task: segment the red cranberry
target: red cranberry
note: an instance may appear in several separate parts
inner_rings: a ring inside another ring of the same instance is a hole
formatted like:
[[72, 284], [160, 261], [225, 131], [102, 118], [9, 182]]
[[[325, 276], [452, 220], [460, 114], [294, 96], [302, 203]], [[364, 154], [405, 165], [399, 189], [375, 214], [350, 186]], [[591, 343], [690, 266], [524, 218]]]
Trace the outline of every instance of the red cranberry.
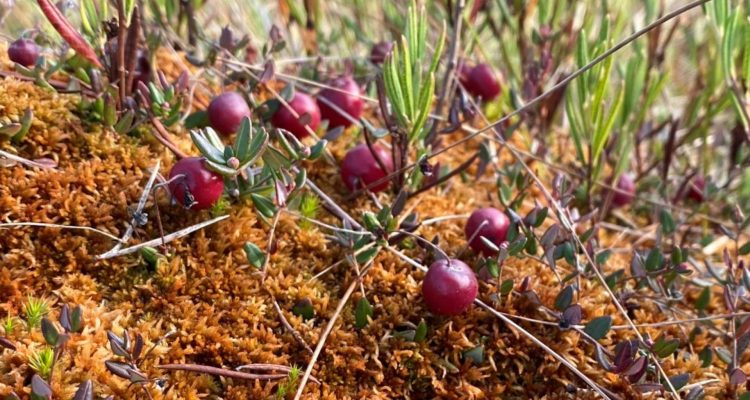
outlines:
[[627, 205], [631, 203], [635, 197], [635, 184], [632, 178], [628, 174], [623, 174], [618, 179], [616, 187], [619, 191], [613, 191], [612, 204], [615, 207], [622, 207]]
[[480, 96], [483, 100], [488, 101], [495, 99], [500, 93], [501, 88], [495, 75], [490, 66], [486, 64], [479, 64], [472, 68], [466, 79], [465, 86], [470, 93], [475, 96]]
[[[321, 91], [318, 96], [318, 103], [321, 113], [322, 119], [329, 121], [329, 130], [341, 126], [347, 128], [360, 118], [363, 112], [364, 106], [364, 101], [359, 97], [360, 93], [360, 89], [356, 82], [350, 77], [339, 77], [328, 84], [333, 88], [328, 88]], [[343, 114], [329, 105], [330, 103], [347, 115]]]
[[[307, 126], [314, 131], [318, 128], [321, 118], [320, 111], [315, 101], [311, 97], [304, 93], [296, 92], [293, 99], [287, 104], [294, 110], [299, 117], [303, 117], [305, 114], [309, 115], [309, 122], [307, 122]], [[272, 124], [278, 128], [284, 129], [290, 132], [300, 139], [309, 136], [309, 133], [303, 124], [292, 113], [287, 107], [280, 105], [279, 109], [275, 112], [271, 120]]]
[[473, 212], [467, 222], [465, 228], [465, 234], [468, 241], [473, 236], [474, 237], [469, 244], [474, 251], [480, 252], [486, 256], [492, 255], [496, 252], [491, 248], [480, 238], [483, 237], [499, 247], [505, 240], [510, 224], [509, 218], [502, 212], [494, 208], [489, 207], [479, 209]]
[[699, 203], [703, 202], [705, 199], [705, 177], [702, 175], [696, 175], [691, 181], [688, 185], [687, 192], [687, 197], [693, 201]]
[[372, 47], [370, 55], [370, 61], [375, 64], [382, 64], [391, 52], [393, 47], [393, 42], [384, 41], [376, 44]]
[[[203, 158], [199, 157], [189, 157], [179, 160], [172, 168], [169, 175], [170, 182], [169, 187], [171, 194], [179, 203], [188, 208], [199, 210], [209, 208], [214, 205], [221, 196], [224, 189], [224, 182], [221, 175], [208, 169]], [[179, 174], [184, 176], [175, 179]]]
[[[394, 169], [391, 155], [387, 150], [380, 147], [376, 144], [372, 145], [374, 151], [380, 161], [386, 169], [384, 172], [366, 144], [360, 144], [347, 152], [342, 162], [341, 169], [342, 179], [350, 191], [367, 186], [386, 177]], [[370, 191], [375, 193], [386, 189], [389, 185], [389, 180], [383, 180], [382, 182], [369, 188]]]
[[9, 59], [14, 62], [27, 67], [31, 67], [35, 65], [40, 53], [40, 48], [33, 40], [27, 39], [18, 39], [10, 45], [7, 51]]
[[223, 93], [213, 99], [210, 103], [207, 111], [210, 124], [216, 130], [222, 134], [229, 135], [236, 132], [241, 122], [244, 117], [250, 117], [251, 112], [245, 99], [239, 93], [231, 91]]
[[455, 259], [448, 260], [442, 259], [432, 264], [424, 278], [422, 289], [425, 304], [431, 312], [439, 315], [450, 316], [459, 314], [467, 310], [476, 298], [478, 291], [478, 282], [472, 269], [462, 261]]

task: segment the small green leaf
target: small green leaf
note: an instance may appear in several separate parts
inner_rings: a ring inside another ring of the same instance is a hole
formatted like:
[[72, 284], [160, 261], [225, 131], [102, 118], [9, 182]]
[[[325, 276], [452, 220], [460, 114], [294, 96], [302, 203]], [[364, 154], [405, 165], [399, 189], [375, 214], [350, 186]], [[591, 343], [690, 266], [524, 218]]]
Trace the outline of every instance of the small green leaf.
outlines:
[[712, 346], [707, 346], [702, 350], [701, 351], [700, 350], [699, 357], [702, 362], [702, 368], [706, 368], [712, 364], [713, 356], [713, 351], [711, 347]]
[[357, 263], [362, 264], [366, 264], [376, 256], [380, 249], [378, 247], [374, 247], [369, 249], [368, 249], [359, 253], [356, 255], [356, 259]]
[[308, 158], [311, 160], [315, 160], [319, 158], [323, 153], [326, 146], [328, 142], [324, 139], [319, 141], [314, 145], [310, 148], [310, 154]]
[[566, 309], [571, 305], [573, 298], [574, 292], [574, 288], [571, 286], [566, 286], [558, 295], [555, 301], [555, 308], [560, 311], [564, 311]]
[[260, 214], [267, 218], [272, 218], [276, 212], [276, 208], [272, 201], [267, 198], [255, 193], [251, 193], [251, 198], [256, 208]]
[[11, 138], [14, 143], [20, 143], [24, 139], [28, 132], [31, 126], [33, 119], [33, 113], [31, 108], [27, 108], [24, 112], [20, 122], [21, 126], [20, 130]]
[[749, 241], [745, 243], [739, 248], [739, 251], [740, 255], [745, 255], [750, 254], [750, 241]]
[[704, 287], [700, 294], [696, 300], [695, 302], [695, 306], [697, 310], [701, 311], [705, 310], [708, 305], [710, 301], [711, 296], [711, 292], [710, 287]]
[[133, 122], [135, 114], [132, 110], [128, 110], [122, 115], [113, 128], [116, 132], [120, 134], [124, 134], [128, 132], [132, 129]]
[[484, 347], [482, 344], [471, 349], [464, 351], [462, 355], [464, 360], [470, 360], [477, 365], [481, 365], [484, 361]]
[[612, 318], [609, 316], [603, 316], [594, 319], [585, 325], [584, 332], [586, 333], [594, 339], [598, 340], [606, 336], [612, 325]]
[[514, 283], [513, 279], [506, 279], [501, 283], [500, 290], [501, 295], [506, 296], [511, 293], [514, 287]]
[[252, 125], [248, 117], [244, 117], [241, 122], [237, 132], [235, 143], [234, 151], [241, 164], [242, 163], [245, 163], [251, 154], [249, 153], [250, 147], [250, 140], [252, 132]]
[[675, 230], [675, 223], [672, 216], [670, 212], [663, 208], [660, 212], [660, 220], [662, 231], [666, 235], [671, 235]]
[[373, 313], [373, 309], [371, 305], [367, 299], [363, 297], [358, 302], [356, 306], [355, 313], [355, 326], [360, 329], [364, 328], [368, 323], [368, 317], [372, 317]]
[[649, 253], [646, 259], [645, 263], [645, 267], [647, 271], [654, 271], [658, 269], [662, 266], [663, 262], [663, 257], [661, 251], [657, 248], [653, 248]]
[[202, 111], [197, 111], [191, 114], [185, 119], [184, 123], [184, 127], [189, 130], [199, 128], [203, 128], [209, 126], [210, 122], [208, 118], [208, 113], [204, 110], [200, 110]]
[[74, 308], [71, 313], [70, 318], [70, 331], [74, 333], [78, 333], [82, 332], [83, 328], [83, 308], [79, 305]]
[[311, 320], [314, 316], [314, 309], [311, 301], [307, 298], [303, 298], [294, 306], [292, 311], [294, 315], [299, 316], [303, 318], [303, 320]]
[[223, 149], [216, 148], [201, 132], [202, 131], [193, 130], [189, 132], [193, 142], [200, 152], [206, 159], [215, 163], [223, 165], [226, 161], [224, 157]]
[[689, 382], [690, 374], [686, 373], [682, 373], [671, 377], [669, 377], [669, 380], [675, 390], [679, 390], [682, 388]]
[[46, 342], [51, 346], [57, 346], [60, 334], [55, 326], [52, 321], [45, 317], [41, 322], [41, 329]]
[[247, 259], [250, 264], [256, 268], [261, 268], [265, 262], [265, 255], [263, 251], [259, 247], [254, 244], [250, 242], [246, 242], [243, 248], [246, 254]]
[[662, 338], [662, 339], [657, 340], [651, 348], [651, 351], [659, 357], [664, 358], [669, 356], [673, 354], [678, 348], [680, 343], [678, 339], [674, 339], [666, 340]]
[[414, 339], [415, 342], [421, 342], [425, 340], [427, 333], [427, 325], [425, 321], [421, 320], [415, 332]]
[[716, 354], [720, 360], [726, 364], [730, 365], [732, 361], [732, 357], [731, 353], [725, 348], [723, 347], [719, 347], [715, 349], [716, 353]]

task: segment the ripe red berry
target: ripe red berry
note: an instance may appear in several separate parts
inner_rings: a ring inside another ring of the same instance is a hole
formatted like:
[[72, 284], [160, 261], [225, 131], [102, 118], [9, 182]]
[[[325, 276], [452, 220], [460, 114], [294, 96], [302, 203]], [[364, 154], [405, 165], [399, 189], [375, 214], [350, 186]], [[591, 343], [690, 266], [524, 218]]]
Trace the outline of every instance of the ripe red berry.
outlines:
[[[363, 112], [364, 106], [364, 102], [360, 97], [360, 89], [356, 82], [350, 77], [339, 77], [330, 83], [331, 88], [327, 88], [321, 91], [318, 96], [318, 103], [322, 118], [329, 121], [329, 130], [341, 126], [347, 128], [360, 118]], [[342, 111], [333, 108], [329, 103]]]
[[486, 64], [479, 64], [470, 70], [464, 84], [466, 88], [472, 95], [481, 97], [485, 101], [490, 101], [496, 98], [500, 93], [501, 88], [495, 75], [490, 66]]
[[623, 174], [618, 179], [616, 187], [619, 191], [613, 191], [612, 204], [615, 207], [622, 207], [627, 205], [631, 203], [635, 197], [635, 184], [632, 178], [628, 174]]
[[687, 197], [693, 201], [699, 203], [703, 202], [705, 199], [705, 177], [702, 175], [696, 175], [691, 181], [688, 185], [687, 192]]
[[[386, 177], [389, 173], [393, 171], [393, 161], [390, 153], [386, 150], [375, 144], [371, 145], [375, 154], [386, 169], [384, 172], [366, 144], [360, 144], [347, 152], [342, 162], [341, 169], [342, 179], [350, 191], [366, 186]], [[387, 188], [390, 182], [389, 180], [385, 180], [375, 186], [368, 188], [372, 192], [379, 192]]]
[[372, 47], [370, 55], [370, 61], [375, 64], [382, 64], [391, 52], [393, 47], [393, 42], [384, 41], [376, 44]]
[[219, 174], [208, 169], [202, 157], [189, 157], [179, 160], [172, 168], [169, 175], [170, 182], [169, 189], [172, 195], [179, 203], [188, 208], [198, 210], [209, 208], [214, 205], [221, 196], [224, 189], [224, 184], [223, 177]]
[[10, 45], [7, 51], [10, 60], [26, 67], [30, 67], [35, 65], [40, 53], [40, 48], [33, 40], [21, 38], [15, 41]]
[[476, 298], [478, 291], [478, 283], [473, 270], [465, 263], [456, 259], [447, 260], [441, 259], [432, 264], [424, 278], [422, 286], [422, 292], [425, 304], [431, 312], [439, 315], [450, 316], [459, 314], [467, 310]]
[[467, 222], [465, 228], [465, 233], [467, 240], [471, 240], [468, 245], [475, 251], [480, 252], [486, 256], [493, 255], [496, 251], [486, 244], [480, 237], [484, 237], [492, 243], [499, 247], [505, 240], [510, 224], [509, 218], [502, 212], [494, 208], [488, 207], [479, 209], [473, 212]]
[[210, 103], [207, 111], [210, 124], [216, 130], [222, 134], [229, 135], [236, 132], [241, 122], [244, 117], [250, 117], [251, 112], [245, 99], [238, 92], [225, 92], [213, 99]]
[[[300, 118], [309, 119], [307, 126], [314, 131], [318, 128], [321, 118], [320, 111], [315, 101], [311, 97], [304, 93], [296, 92], [292, 100], [288, 104], [296, 113]], [[280, 105], [278, 110], [274, 114], [271, 121], [275, 127], [287, 130], [300, 139], [309, 136], [309, 133], [303, 124], [292, 113], [287, 107]], [[309, 117], [303, 117], [306, 113]]]

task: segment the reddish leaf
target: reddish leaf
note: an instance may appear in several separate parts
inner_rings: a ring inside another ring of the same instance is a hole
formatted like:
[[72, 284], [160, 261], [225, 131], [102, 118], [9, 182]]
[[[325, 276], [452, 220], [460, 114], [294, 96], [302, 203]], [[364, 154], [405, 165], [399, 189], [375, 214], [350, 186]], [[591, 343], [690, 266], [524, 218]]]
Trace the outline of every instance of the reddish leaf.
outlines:
[[85, 40], [67, 20], [56, 6], [49, 0], [37, 0], [40, 8], [48, 20], [67, 43], [80, 55], [99, 68], [103, 67], [95, 52]]

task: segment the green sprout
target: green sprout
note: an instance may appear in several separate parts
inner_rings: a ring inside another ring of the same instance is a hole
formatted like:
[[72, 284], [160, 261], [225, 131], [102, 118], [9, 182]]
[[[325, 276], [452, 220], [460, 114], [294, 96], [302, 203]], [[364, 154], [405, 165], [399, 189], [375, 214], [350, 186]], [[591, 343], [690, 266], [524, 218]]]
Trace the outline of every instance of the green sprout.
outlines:
[[45, 316], [49, 313], [49, 305], [46, 299], [40, 298], [36, 298], [29, 296], [26, 303], [24, 308], [27, 322], [29, 329], [35, 328], [39, 326], [42, 319]]
[[301, 370], [297, 365], [293, 365], [289, 371], [287, 381], [284, 383], [279, 385], [277, 389], [276, 398], [280, 400], [286, 398], [287, 394], [295, 392], [297, 390], [297, 386], [299, 382], [299, 378]]
[[31, 368], [44, 379], [48, 379], [52, 371], [55, 356], [53, 348], [48, 347], [43, 350], [39, 352], [33, 352], [29, 358], [28, 364]]
[[14, 332], [16, 328], [16, 318], [12, 316], [8, 315], [9, 316], [6, 316], [2, 323], [2, 328], [5, 334], [5, 336], [11, 336]]
[[315, 218], [318, 212], [320, 204], [320, 201], [318, 197], [311, 193], [305, 193], [300, 197], [299, 211], [300, 215], [305, 217], [299, 221], [299, 225], [301, 229], [308, 230], [312, 228], [312, 224], [310, 220]]

